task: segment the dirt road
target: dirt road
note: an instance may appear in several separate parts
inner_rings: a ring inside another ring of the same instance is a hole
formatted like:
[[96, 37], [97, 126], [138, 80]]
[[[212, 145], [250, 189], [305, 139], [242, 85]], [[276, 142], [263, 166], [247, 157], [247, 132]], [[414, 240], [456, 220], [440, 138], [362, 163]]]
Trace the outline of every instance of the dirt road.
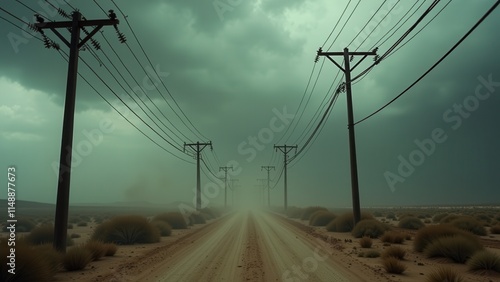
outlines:
[[247, 211], [228, 215], [204, 228], [167, 249], [136, 266], [138, 269], [123, 276], [118, 280], [139, 281], [365, 281], [355, 271], [351, 271], [335, 260], [335, 252], [331, 245], [309, 235], [279, 216], [262, 212], [253, 212]]

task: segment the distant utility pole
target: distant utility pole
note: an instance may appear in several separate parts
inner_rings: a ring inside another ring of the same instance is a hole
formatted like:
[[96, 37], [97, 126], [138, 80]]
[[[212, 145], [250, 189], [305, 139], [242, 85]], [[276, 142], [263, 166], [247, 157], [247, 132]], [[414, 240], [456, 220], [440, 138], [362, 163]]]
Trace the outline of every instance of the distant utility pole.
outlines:
[[225, 176], [224, 180], [225, 184], [225, 188], [224, 207], [227, 207], [227, 173], [230, 168], [233, 172], [234, 170], [232, 166], [229, 167], [227, 166], [224, 167], [219, 167], [219, 171], [223, 171], [225, 172]]
[[259, 183], [259, 185], [258, 185], [261, 189], [260, 193], [261, 195], [262, 205], [265, 206], [265, 193], [266, 185], [263, 183], [267, 182], [267, 179], [257, 179], [257, 180]]
[[[82, 16], [80, 12], [76, 11], [72, 13], [72, 21], [56, 22], [44, 22], [43, 18], [37, 16], [38, 23], [34, 25], [42, 32], [43, 29], [51, 29], [70, 49], [68, 67], [67, 82], [62, 135], [59, 169], [58, 184], [54, 230], [54, 236], [53, 245], [55, 249], [61, 252], [66, 252], [66, 247], [70, 185], [73, 137], [74, 117], [78, 68], [79, 49], [94, 35], [104, 26], [112, 25], [116, 26], [119, 22], [114, 13], [110, 11], [110, 19], [102, 20], [86, 20], [82, 21]], [[92, 32], [88, 33], [84, 39], [80, 40], [80, 30], [90, 26], [95, 26]], [[71, 37], [69, 42], [57, 29], [61, 28], [70, 29]]]
[[269, 208], [271, 207], [270, 198], [270, 173], [271, 169], [274, 170], [275, 170], [275, 166], [261, 166], [261, 171], [264, 170], [268, 171], [267, 172], [267, 182], [268, 200], [268, 204]]
[[284, 205], [285, 213], [287, 210], [287, 171], [288, 157], [288, 153], [294, 148], [296, 153], [298, 147], [297, 145], [293, 146], [283, 145], [278, 146], [274, 145], [274, 147], [277, 152], [278, 148], [284, 155]]
[[234, 194], [237, 187], [235, 183], [239, 181], [239, 179], [230, 179], [231, 185], [230, 185], [232, 192], [232, 205], [234, 208]]
[[[357, 224], [360, 220], [361, 215], [360, 206], [360, 202], [358, 182], [357, 161], [356, 155], [355, 138], [354, 123], [351, 86], [351, 72], [368, 56], [376, 56], [376, 50], [369, 52], [349, 52], [348, 48], [344, 48], [344, 52], [323, 52], [321, 48], [317, 52], [316, 62], [319, 58], [319, 56], [325, 56], [339, 68], [345, 75], [345, 88], [347, 100], [348, 120], [349, 141], [350, 147], [351, 182], [352, 188], [353, 213], [354, 215], [354, 224]], [[350, 57], [357, 56], [358, 55], [364, 56], [354, 67], [350, 68]], [[343, 56], [345, 68], [338, 64], [331, 56]]]
[[200, 173], [200, 157], [201, 157], [200, 153], [208, 146], [213, 150], [212, 144], [211, 140], [210, 142], [204, 143], [200, 143], [200, 142], [188, 144], [184, 143], [184, 152], [187, 145], [188, 146], [193, 149], [196, 153], [197, 163], [197, 181], [196, 200], [196, 209], [199, 210], [201, 209], [201, 194]]

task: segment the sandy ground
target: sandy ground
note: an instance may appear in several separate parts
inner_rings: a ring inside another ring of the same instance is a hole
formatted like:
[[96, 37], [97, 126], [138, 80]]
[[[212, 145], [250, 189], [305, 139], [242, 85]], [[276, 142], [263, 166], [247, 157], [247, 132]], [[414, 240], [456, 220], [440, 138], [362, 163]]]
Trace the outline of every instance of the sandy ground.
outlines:
[[[336, 233], [328, 232], [323, 228], [309, 227], [305, 221], [287, 219], [280, 215], [261, 212], [249, 211], [230, 214], [203, 225], [197, 225], [186, 230], [174, 230], [172, 236], [162, 238], [161, 243], [120, 247], [115, 257], [107, 257], [92, 263], [83, 271], [69, 272], [62, 272], [56, 275], [55, 281], [290, 281], [396, 281], [409, 282], [424, 281], [426, 275], [439, 265], [449, 265], [465, 276], [467, 281], [500, 281], [500, 276], [496, 274], [481, 275], [468, 273], [465, 265], [454, 264], [443, 260], [432, 260], [412, 251], [412, 240], [400, 245], [408, 251], [404, 263], [409, 267], [403, 275], [393, 275], [385, 273], [378, 258], [361, 258], [357, 256], [358, 252], [366, 250], [360, 248], [358, 242], [348, 233]], [[483, 244], [493, 251], [499, 253], [500, 238], [495, 235], [483, 237]], [[81, 242], [85, 241], [93, 226], [85, 227], [76, 227], [68, 233], [78, 233], [82, 235]], [[384, 247], [380, 240], [374, 239], [373, 249], [383, 252]], [[353, 242], [344, 242], [350, 238]]]

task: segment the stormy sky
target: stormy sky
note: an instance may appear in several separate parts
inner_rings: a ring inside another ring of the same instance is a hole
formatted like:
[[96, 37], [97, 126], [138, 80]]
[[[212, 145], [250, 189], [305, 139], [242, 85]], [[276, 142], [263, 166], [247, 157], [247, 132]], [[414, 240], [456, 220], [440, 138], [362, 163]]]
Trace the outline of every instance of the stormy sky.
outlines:
[[[75, 203], [104, 203], [128, 201], [145, 201], [164, 204], [178, 201], [193, 202], [196, 183], [196, 167], [194, 158], [182, 152], [184, 143], [213, 142], [213, 152], [207, 147], [203, 152], [202, 186], [205, 204], [222, 205], [224, 198], [220, 180], [215, 179], [205, 165], [220, 178], [219, 166], [234, 166], [229, 176], [237, 181], [236, 204], [260, 201], [259, 179], [268, 177], [260, 166], [276, 166], [271, 172], [272, 205], [283, 205], [283, 154], [274, 150], [273, 145], [297, 145], [300, 151], [318, 123], [342, 78], [334, 64], [322, 56], [315, 65], [316, 52], [321, 45], [324, 51], [371, 51], [375, 46], [382, 55], [411, 27], [430, 5], [432, 1], [348, 1], [298, 1], [294, 0], [220, 1], [171, 0], [133, 1], [97, 1], [106, 13], [92, 1], [27, 1], [1, 1], [0, 7], [26, 22], [35, 22], [34, 13], [21, 3], [40, 13], [48, 21], [66, 21], [54, 8], [69, 13], [77, 7], [86, 19], [107, 19], [107, 10], [114, 9], [120, 22], [117, 28], [106, 26], [93, 37], [103, 48], [95, 51], [90, 43], [80, 53], [74, 135], [74, 154], [70, 202]], [[500, 194], [498, 173], [500, 156], [498, 127], [500, 99], [500, 39], [498, 35], [500, 11], [495, 10], [451, 55], [404, 95], [378, 114], [356, 126], [360, 194], [362, 206], [383, 205], [474, 204], [498, 202]], [[60, 51], [44, 48], [43, 42], [0, 18], [0, 158], [3, 169], [10, 165], [17, 166], [18, 199], [54, 203], [56, 197], [64, 99], [66, 85], [68, 48], [51, 30], [45, 30], [45, 36], [62, 46]], [[400, 93], [436, 62], [482, 17], [495, 1], [441, 1], [415, 29], [392, 54], [353, 84], [354, 120], [359, 120], [376, 110]], [[288, 205], [321, 205], [331, 207], [350, 207], [351, 199], [346, 94], [341, 92], [326, 121], [312, 143], [288, 165]], [[25, 23], [0, 10], [0, 16], [25, 29]], [[370, 56], [353, 71], [353, 77], [372, 64]], [[137, 129], [110, 107], [100, 94], [125, 116]], [[121, 44], [116, 32], [124, 34], [128, 43]], [[61, 34], [69, 39], [69, 31], [60, 29]], [[350, 64], [356, 64], [362, 57], [356, 56]], [[130, 28], [120, 10], [126, 15]], [[115, 94], [131, 108], [126, 107]], [[130, 109], [137, 113], [144, 123]]]

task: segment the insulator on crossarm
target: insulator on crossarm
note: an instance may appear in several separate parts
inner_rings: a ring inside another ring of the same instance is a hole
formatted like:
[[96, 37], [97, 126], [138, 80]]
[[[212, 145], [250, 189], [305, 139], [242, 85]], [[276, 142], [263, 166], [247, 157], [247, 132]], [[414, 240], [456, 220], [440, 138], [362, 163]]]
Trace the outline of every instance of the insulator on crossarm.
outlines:
[[58, 14], [64, 17], [69, 19], [71, 18], [65, 11], [60, 8], [59, 7], [57, 11], [58, 13]]
[[117, 17], [113, 10], [109, 10], [109, 15], [108, 15], [111, 20], [115, 20]]
[[56, 41], [51, 40], [51, 47], [57, 50], [60, 50], [60, 45], [55, 42]]
[[316, 64], [319, 60], [319, 56], [322, 51], [322, 47], [320, 47], [317, 52], [317, 54], [315, 58], [315, 62]]
[[126, 39], [125, 35], [119, 31], [119, 30], [115, 25], [115, 30], [118, 36], [120, 42], [122, 43], [126, 43], [127, 40]]
[[92, 38], [90, 39], [91, 41], [91, 43], [96, 50], [100, 50], [101, 48], [100, 43], [96, 40]]
[[375, 55], [374, 60], [375, 64], [378, 64], [380, 61], [380, 56], [379, 55]]
[[42, 30], [39, 28], [35, 25], [31, 23], [28, 23], [28, 28], [33, 31], [35, 32], [39, 32]]
[[50, 40], [47, 38], [45, 34], [42, 34], [42, 37], [45, 48], [50, 49], [52, 45]]

